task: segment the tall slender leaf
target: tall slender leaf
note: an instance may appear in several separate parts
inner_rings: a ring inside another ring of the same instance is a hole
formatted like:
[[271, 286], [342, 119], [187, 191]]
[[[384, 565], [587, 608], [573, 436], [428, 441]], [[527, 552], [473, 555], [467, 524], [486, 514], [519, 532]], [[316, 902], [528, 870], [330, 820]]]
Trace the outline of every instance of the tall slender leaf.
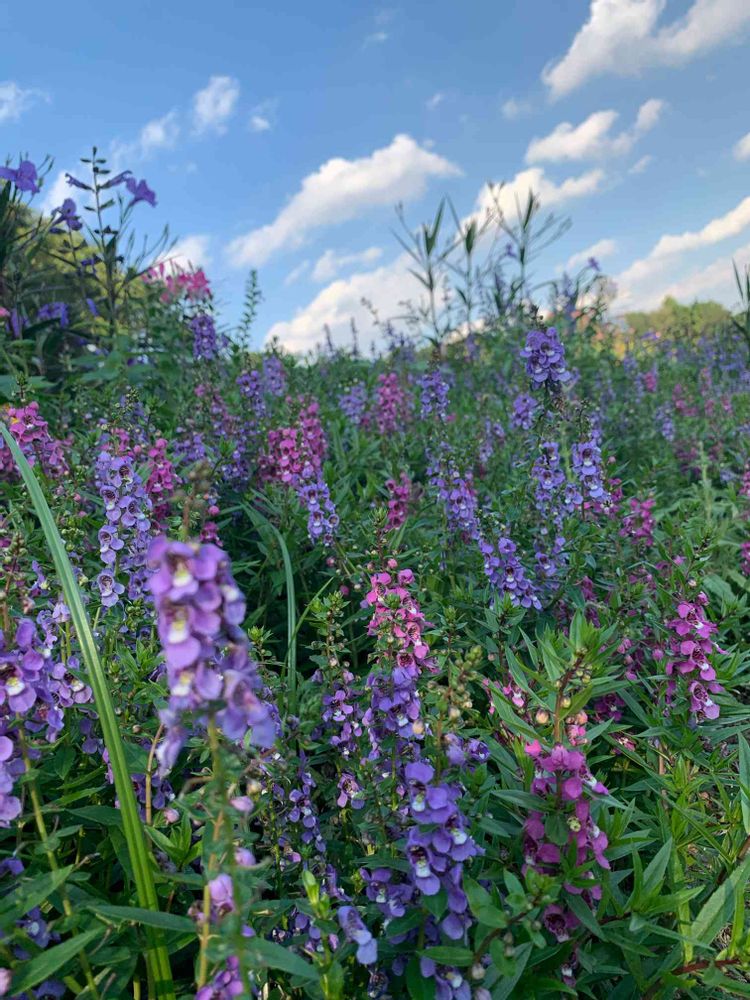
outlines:
[[[153, 877], [152, 862], [145, 838], [125, 757], [124, 747], [106, 677], [99, 655], [83, 600], [61, 537], [39, 482], [17, 443], [4, 424], [0, 421], [0, 431], [10, 450], [28, 491], [45, 536], [74, 625], [87, 671], [113, 773], [139, 904], [145, 909], [158, 911], [159, 907]], [[160, 929], [148, 928], [147, 933], [147, 957], [155, 997], [167, 1000], [175, 997], [168, 953]]]

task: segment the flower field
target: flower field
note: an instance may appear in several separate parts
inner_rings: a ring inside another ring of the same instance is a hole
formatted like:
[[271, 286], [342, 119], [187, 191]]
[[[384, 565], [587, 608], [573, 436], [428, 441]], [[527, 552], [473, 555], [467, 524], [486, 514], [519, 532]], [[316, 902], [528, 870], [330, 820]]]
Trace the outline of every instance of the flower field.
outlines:
[[157, 195], [129, 171], [112, 175], [95, 151], [51, 217], [34, 211], [42, 171], [28, 160], [0, 169], [0, 552], [0, 997], [187, 998], [486, 1000], [575, 996], [613, 999], [750, 996], [750, 768], [748, 678], [750, 663], [750, 314], [679, 337], [658, 329], [639, 336], [606, 315], [606, 283], [595, 264], [551, 284], [548, 304], [528, 274], [535, 245], [554, 232], [532, 197], [517, 221], [458, 219], [448, 235], [446, 211], [404, 239], [425, 295], [391, 326], [373, 313], [373, 336], [355, 330], [346, 350], [327, 343], [308, 358], [248, 347], [260, 292], [251, 274], [242, 321], [225, 327], [206, 274], [170, 265], [166, 239], [140, 249], [135, 233]]

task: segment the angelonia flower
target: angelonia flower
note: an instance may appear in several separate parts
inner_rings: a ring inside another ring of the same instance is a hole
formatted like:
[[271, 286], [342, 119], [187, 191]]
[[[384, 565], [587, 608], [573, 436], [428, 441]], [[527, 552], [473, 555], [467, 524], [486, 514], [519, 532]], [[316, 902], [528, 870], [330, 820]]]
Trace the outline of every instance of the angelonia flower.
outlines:
[[127, 574], [127, 595], [129, 600], [136, 600], [144, 593], [146, 553], [150, 539], [152, 505], [140, 476], [135, 470], [133, 460], [129, 454], [114, 456], [104, 448], [99, 454], [96, 464], [96, 482], [104, 507], [105, 523], [99, 531], [100, 554], [106, 569], [97, 577], [102, 607], [110, 608], [119, 602], [126, 588], [117, 579], [118, 570]]
[[424, 761], [406, 764], [404, 771], [409, 801], [409, 816], [413, 824], [408, 832], [406, 854], [411, 865], [414, 884], [424, 896], [433, 896], [443, 889], [447, 892], [448, 914], [440, 923], [440, 928], [450, 940], [462, 940], [471, 923], [467, 900], [462, 888], [462, 867], [464, 862], [481, 852], [466, 828], [466, 821], [457, 804], [461, 792], [456, 786], [436, 779], [433, 767]]
[[[324, 695], [322, 701], [322, 720], [324, 724], [324, 733], [328, 740], [345, 761], [354, 761], [357, 757], [359, 741], [363, 734], [362, 721], [362, 713], [359, 702], [359, 693], [354, 688], [355, 676], [347, 669], [343, 669], [340, 677], [333, 685], [332, 692]], [[347, 793], [347, 797], [353, 797]]]
[[71, 198], [65, 198], [61, 205], [52, 210], [52, 219], [50, 232], [57, 234], [64, 232], [60, 224], [64, 224], [67, 230], [71, 232], [81, 230], [82, 226], [82, 222], [80, 218], [77, 214], [77, 209], [76, 202]]
[[566, 367], [564, 347], [561, 343], [556, 329], [552, 327], [547, 330], [531, 330], [527, 335], [525, 346], [520, 352], [520, 357], [526, 360], [526, 371], [535, 389], [544, 388], [557, 390], [571, 378], [570, 373]]
[[337, 918], [347, 940], [357, 944], [356, 959], [362, 965], [367, 966], [377, 963], [377, 942], [364, 923], [358, 911], [352, 906], [343, 906], [338, 909]]
[[[28, 939], [38, 949], [42, 951], [52, 944], [57, 944], [60, 940], [60, 935], [51, 929], [42, 911], [39, 906], [33, 906], [14, 923], [21, 933], [21, 940]], [[64, 983], [56, 979], [46, 979], [34, 987], [33, 991], [13, 995], [10, 1000], [47, 1000], [61, 1000], [68, 991]], [[18, 886], [19, 877], [26, 869], [19, 857], [11, 856], [0, 861], [0, 879], [9, 883], [2, 886], [3, 896]], [[20, 942], [9, 946], [6, 939], [4, 950], [5, 955], [12, 953], [14, 958], [21, 962], [28, 962], [32, 956]], [[0, 968], [0, 997], [6, 996], [11, 988], [12, 974], [9, 968]]]
[[252, 427], [253, 431], [257, 428], [257, 424], [267, 416], [267, 409], [264, 397], [264, 386], [263, 377], [259, 371], [253, 370], [249, 372], [242, 372], [235, 381], [242, 396], [247, 401], [250, 412], [248, 420], [248, 424]]
[[148, 450], [147, 477], [145, 485], [146, 492], [152, 504], [153, 518], [158, 524], [163, 526], [172, 512], [172, 498], [176, 489], [181, 482], [172, 462], [167, 456], [167, 440], [159, 437]]
[[606, 502], [609, 498], [609, 492], [603, 484], [601, 450], [595, 440], [592, 438], [586, 441], [574, 444], [571, 453], [571, 461], [573, 469], [581, 484], [584, 494], [592, 500]]
[[433, 417], [439, 422], [444, 423], [448, 415], [448, 400], [450, 388], [440, 369], [435, 367], [423, 375], [419, 382], [421, 393], [421, 419], [427, 420]]
[[[722, 693], [724, 689], [716, 679], [716, 672], [708, 658], [711, 654], [723, 652], [712, 637], [718, 630], [717, 625], [708, 620], [704, 610], [708, 603], [705, 593], [699, 592], [693, 601], [682, 600], [677, 603], [677, 617], [665, 623], [671, 632], [666, 651], [665, 674], [669, 677], [666, 690], [667, 708], [669, 712], [677, 699], [678, 692], [688, 701], [693, 720], [696, 724], [719, 717], [720, 709], [710, 696]], [[657, 659], [663, 658], [665, 653], [657, 649]]]
[[526, 608], [533, 607], [540, 611], [541, 605], [533, 584], [528, 578], [522, 563], [516, 554], [518, 546], [509, 538], [501, 534], [496, 540], [494, 545], [483, 539], [479, 539], [479, 547], [484, 559], [484, 571], [492, 587], [501, 598], [507, 594], [514, 605]]
[[389, 560], [388, 571], [373, 574], [370, 579], [370, 589], [364, 599], [363, 605], [372, 609], [372, 616], [368, 625], [368, 633], [388, 641], [388, 656], [370, 672], [365, 685], [370, 692], [370, 704], [362, 720], [371, 742], [370, 760], [380, 757], [382, 742], [389, 737], [397, 737], [401, 740], [412, 741], [419, 733], [421, 705], [417, 689], [417, 681], [423, 670], [431, 664], [429, 647], [422, 637], [422, 631], [427, 625], [424, 615], [409, 590], [414, 581], [413, 572], [408, 569], [397, 571], [396, 560]]
[[513, 401], [513, 408], [510, 419], [511, 425], [517, 429], [530, 430], [536, 417], [539, 405], [536, 399], [527, 393], [520, 393]]
[[79, 665], [73, 656], [64, 664], [53, 649], [57, 639], [57, 628], [50, 613], [42, 618], [45, 636], [41, 638], [36, 624], [29, 617], [10, 622], [14, 631], [7, 634], [0, 630], [0, 827], [6, 827], [21, 814], [21, 801], [13, 792], [15, 781], [25, 770], [18, 740], [18, 727], [22, 724], [26, 737], [40, 735], [49, 743], [54, 743], [63, 729], [65, 708], [92, 701], [92, 693], [90, 688], [71, 674]]
[[193, 335], [193, 355], [196, 360], [215, 360], [219, 352], [219, 343], [213, 318], [208, 313], [198, 313], [189, 321], [188, 325]]
[[502, 447], [505, 441], [506, 436], [503, 426], [499, 421], [493, 421], [490, 417], [486, 417], [484, 423], [482, 435], [479, 442], [478, 453], [478, 458], [480, 466], [485, 470], [489, 465], [491, 460], [495, 453], [498, 446]]
[[321, 472], [316, 472], [310, 463], [305, 463], [300, 478], [296, 485], [297, 496], [308, 512], [308, 536], [313, 543], [320, 541], [327, 547], [332, 546], [339, 523], [339, 518], [328, 487]]
[[404, 524], [408, 515], [409, 506], [412, 494], [412, 482], [406, 473], [402, 471], [398, 481], [392, 478], [388, 479], [385, 484], [389, 494], [388, 505], [388, 516], [386, 525], [388, 530], [396, 530]]
[[286, 371], [282, 359], [275, 355], [269, 355], [263, 359], [263, 381], [265, 393], [273, 397], [282, 397], [286, 391], [287, 381]]
[[353, 427], [358, 428], [364, 426], [367, 421], [368, 392], [366, 385], [359, 380], [347, 388], [338, 398], [338, 407]]
[[186, 739], [191, 722], [205, 725], [211, 715], [227, 739], [241, 743], [246, 739], [258, 746], [270, 746], [275, 738], [275, 727], [269, 706], [259, 697], [260, 681], [257, 666], [250, 656], [249, 643], [241, 624], [245, 616], [245, 600], [232, 575], [228, 556], [216, 545], [170, 541], [162, 535], [152, 542], [148, 552], [148, 564], [152, 572], [148, 585], [155, 602], [158, 632], [164, 653], [169, 694], [168, 705], [159, 715], [168, 733], [157, 750], [161, 774], [169, 771]]
[[38, 320], [58, 320], [60, 325], [63, 329], [68, 327], [70, 323], [67, 304], [63, 302], [52, 302], [42, 306], [38, 311], [37, 316]]
[[654, 534], [655, 520], [652, 512], [655, 505], [655, 498], [651, 497], [642, 501], [635, 497], [629, 500], [630, 513], [626, 514], [622, 521], [622, 527], [619, 532], [620, 536], [632, 538], [638, 544], [642, 543], [646, 548], [654, 545]]
[[[40, 416], [38, 403], [32, 402], [24, 406], [18, 407], [10, 405], [0, 410], [0, 418], [4, 419], [10, 431], [30, 465], [35, 466], [38, 462], [45, 475], [52, 479], [58, 479], [68, 474], [68, 467], [64, 453], [64, 442], [52, 438], [49, 432], [48, 423]], [[18, 475], [13, 457], [4, 440], [0, 439], [0, 477], [10, 477], [14, 478]]]
[[750, 542], [741, 542], [741, 570], [744, 575], [750, 576]]
[[664, 403], [657, 408], [655, 414], [656, 419], [660, 432], [666, 441], [671, 442], [675, 441], [675, 428], [672, 409], [669, 403]]
[[27, 192], [33, 194], [38, 193], [40, 189], [37, 182], [38, 178], [38, 174], [37, 169], [34, 163], [28, 160], [21, 160], [17, 169], [11, 168], [4, 166], [0, 166], [0, 178], [13, 183], [20, 192]]
[[449, 531], [465, 541], [478, 538], [479, 533], [478, 510], [478, 501], [472, 475], [469, 471], [462, 475], [456, 465], [452, 456], [444, 452], [435, 460], [431, 461], [427, 468], [427, 474], [432, 488], [443, 505]]
[[[184, 295], [190, 302], [204, 301], [212, 298], [210, 284], [203, 269], [193, 270], [182, 270], [174, 261], [157, 263], [143, 275], [143, 281], [147, 284], [160, 284], [164, 286], [160, 296], [161, 301], [167, 303], [176, 301]], [[172, 270], [168, 271], [167, 263]]]
[[[535, 773], [531, 785], [531, 794], [539, 798], [540, 806], [529, 813], [524, 826], [524, 870], [531, 868], [542, 874], [564, 877], [563, 887], [566, 894], [582, 896], [587, 905], [594, 907], [602, 895], [602, 888], [596, 877], [595, 868], [609, 870], [610, 864], [604, 853], [608, 845], [606, 834], [597, 826], [592, 815], [592, 805], [598, 796], [609, 794], [606, 787], [592, 776], [582, 751], [557, 744], [547, 753], [536, 740], [525, 747], [527, 755], [534, 761]], [[568, 940], [580, 921], [564, 904], [548, 906], [543, 915], [543, 924], [559, 943]], [[560, 843], [559, 821], [562, 817], [567, 828], [567, 843]]]
[[412, 403], [411, 396], [402, 388], [397, 372], [383, 373], [378, 375], [374, 409], [374, 417], [377, 428], [381, 435], [391, 434], [402, 430], [409, 421], [411, 416]]

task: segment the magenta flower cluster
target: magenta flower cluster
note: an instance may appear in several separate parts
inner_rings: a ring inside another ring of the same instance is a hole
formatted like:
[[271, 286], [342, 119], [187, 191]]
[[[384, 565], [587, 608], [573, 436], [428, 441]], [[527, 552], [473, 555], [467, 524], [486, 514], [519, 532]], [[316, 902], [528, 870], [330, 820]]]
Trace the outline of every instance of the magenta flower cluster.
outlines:
[[[712, 637], [718, 630], [717, 626], [706, 617], [705, 610], [709, 599], [700, 591], [692, 601], [682, 600], [676, 605], [677, 616], [666, 624], [671, 633], [666, 652], [665, 673], [668, 677], [666, 693], [668, 707], [674, 706], [679, 691], [687, 698], [691, 714], [696, 723], [718, 718], [721, 710], [712, 697], [724, 690], [716, 678], [716, 672], [708, 657], [713, 654], [723, 652]], [[657, 659], [661, 659], [665, 654], [660, 650], [656, 650]]]
[[[53, 438], [49, 431], [48, 423], [40, 416], [38, 402], [32, 402], [24, 406], [18, 407], [9, 405], [1, 415], [4, 419], [10, 431], [30, 465], [38, 465], [49, 478], [59, 479], [67, 474], [68, 468], [64, 450], [64, 442]], [[14, 478], [18, 475], [13, 457], [4, 440], [0, 439], [0, 476]]]

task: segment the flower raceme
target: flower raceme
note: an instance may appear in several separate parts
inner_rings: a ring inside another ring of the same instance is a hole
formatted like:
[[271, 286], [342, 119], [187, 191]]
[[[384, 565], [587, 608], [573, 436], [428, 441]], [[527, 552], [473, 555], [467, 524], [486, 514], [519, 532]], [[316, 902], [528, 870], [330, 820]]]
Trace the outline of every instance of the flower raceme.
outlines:
[[148, 585], [156, 606], [158, 632], [164, 653], [169, 693], [168, 705], [160, 715], [168, 732], [157, 752], [162, 774], [170, 769], [186, 739], [191, 719], [203, 725], [211, 715], [228, 739], [241, 742], [247, 735], [256, 746], [270, 746], [275, 739], [275, 726], [269, 706], [259, 696], [260, 681], [257, 666], [250, 656], [248, 638], [240, 626], [245, 616], [245, 600], [232, 575], [228, 556], [217, 545], [171, 541], [162, 535], [152, 542], [148, 552], [148, 564], [152, 572]]
[[[696, 723], [717, 719], [721, 710], [710, 696], [722, 693], [724, 689], [717, 680], [715, 670], [708, 658], [711, 654], [723, 652], [712, 637], [718, 630], [717, 625], [708, 620], [704, 610], [709, 601], [704, 592], [699, 592], [693, 601], [683, 600], [677, 603], [677, 617], [666, 623], [672, 634], [668, 644], [665, 672], [668, 677], [666, 692], [668, 711], [675, 702], [679, 689], [687, 696], [690, 711]], [[663, 658], [664, 651], [656, 650], [657, 659]]]

